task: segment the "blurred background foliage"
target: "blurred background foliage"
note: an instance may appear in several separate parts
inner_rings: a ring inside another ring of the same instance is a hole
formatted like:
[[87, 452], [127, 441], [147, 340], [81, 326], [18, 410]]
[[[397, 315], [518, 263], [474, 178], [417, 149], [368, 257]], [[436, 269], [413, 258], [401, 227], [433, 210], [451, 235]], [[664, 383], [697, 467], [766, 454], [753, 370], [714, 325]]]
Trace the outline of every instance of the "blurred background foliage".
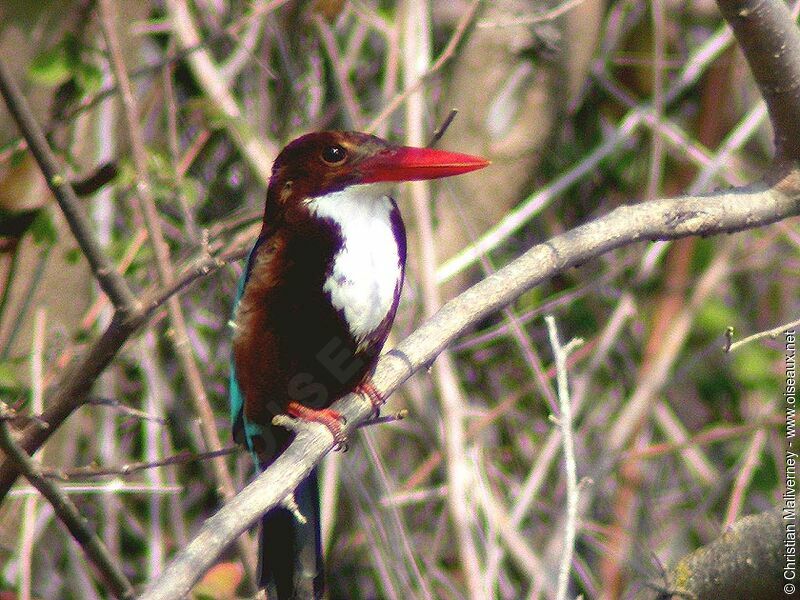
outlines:
[[[149, 180], [175, 267], [187, 266], [205, 251], [251, 244], [259, 226], [269, 162], [284, 143], [309, 129], [364, 129], [401, 142], [415, 130], [429, 136], [454, 107], [460, 112], [439, 145], [491, 158], [493, 168], [432, 186], [437, 283], [445, 300], [539, 242], [626, 203], [755, 181], [769, 163], [770, 127], [746, 66], [712, 1], [464, 2], [148, 0], [116, 3], [117, 26], [146, 132]], [[472, 528], [490, 595], [502, 598], [551, 597], [561, 545], [565, 487], [550, 403], [556, 382], [542, 315], [555, 313], [563, 340], [580, 335], [586, 342], [570, 359], [581, 501], [572, 590], [591, 598], [620, 598], [648, 582], [663, 586], [661, 567], [714, 538], [738, 516], [771, 508], [782, 493], [783, 340], [779, 336], [724, 353], [726, 327], [743, 336], [790, 321], [800, 312], [800, 238], [795, 221], [724, 237], [638, 244], [602, 256], [524, 294], [514, 306], [463, 335], [453, 347], [460, 396], [466, 407]], [[468, 597], [447, 507], [439, 390], [423, 372], [389, 400], [388, 411], [409, 408], [409, 419], [359, 433], [349, 453], [326, 458], [323, 495], [331, 598]], [[106, 251], [138, 291], [152, 288], [156, 269], [135, 193], [136, 176], [95, 1], [0, 2], [0, 55], [14, 71], [72, 182], [99, 182], [83, 199]], [[0, 393], [6, 403], [33, 411], [31, 382], [54, 386], [67, 364], [99, 334], [111, 313], [8, 113], [0, 109]], [[165, 310], [120, 353], [95, 386], [95, 397], [145, 412], [149, 418], [108, 405], [90, 405], [77, 412], [37, 456], [46, 467], [67, 472], [80, 466], [113, 466], [208, 450]], [[123, 475], [70, 477], [65, 487], [136, 584], [152, 578], [220, 504], [219, 483], [206, 461], [192, 461]], [[105, 597], [74, 542], [21, 480], [0, 508], [0, 587], [9, 597], [68, 598]], [[232, 264], [180, 294], [190, 344], [224, 444], [229, 444], [226, 389], [230, 338], [227, 320], [241, 264]], [[415, 214], [404, 190], [398, 193], [411, 235], [409, 274], [392, 338], [401, 339], [423, 319], [422, 258]], [[195, 591], [198, 598], [231, 598], [249, 593], [240, 556], [235, 548]], [[456, 262], [463, 249], [508, 217], [520, 220], [481, 262]], [[442, 56], [443, 65], [423, 80], [423, 114], [415, 118], [405, 102], [387, 116], [382, 111], [410, 85]], [[229, 91], [239, 114], [232, 114], [191, 61], [207, 51], [213, 78]], [[238, 488], [252, 475], [249, 459], [240, 451], [225, 459]], [[176, 7], [184, 7], [201, 43], [193, 47], [176, 31]], [[263, 161], [245, 153], [241, 140], [256, 139]], [[648, 407], [642, 420], [630, 406], [638, 400]]]

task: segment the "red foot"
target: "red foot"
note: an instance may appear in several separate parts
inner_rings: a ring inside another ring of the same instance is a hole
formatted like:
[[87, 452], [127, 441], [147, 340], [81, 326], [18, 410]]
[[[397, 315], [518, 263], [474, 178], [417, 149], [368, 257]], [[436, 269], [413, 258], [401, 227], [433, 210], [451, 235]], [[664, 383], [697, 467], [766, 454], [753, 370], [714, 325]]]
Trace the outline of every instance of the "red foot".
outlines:
[[333, 435], [335, 443], [334, 450], [347, 450], [347, 437], [343, 430], [345, 419], [338, 411], [327, 408], [318, 410], [307, 407], [297, 402], [293, 401], [287, 405], [286, 412], [291, 416], [306, 421], [315, 422], [325, 425]]
[[373, 407], [376, 416], [380, 416], [380, 408], [384, 405], [385, 400], [378, 390], [375, 387], [371, 379], [367, 379], [361, 383], [355, 388], [354, 392], [365, 395], [370, 401]]

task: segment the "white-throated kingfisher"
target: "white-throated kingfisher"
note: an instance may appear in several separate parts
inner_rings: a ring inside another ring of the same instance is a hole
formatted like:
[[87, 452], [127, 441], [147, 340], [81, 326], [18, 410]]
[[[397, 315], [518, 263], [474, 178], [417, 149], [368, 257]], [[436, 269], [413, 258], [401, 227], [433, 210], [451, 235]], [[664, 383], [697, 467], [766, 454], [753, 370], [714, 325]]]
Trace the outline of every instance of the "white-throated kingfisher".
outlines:
[[[355, 132], [328, 131], [308, 134], [289, 143], [275, 160], [268, 188], [262, 227], [240, 282], [234, 309], [233, 355], [230, 385], [231, 415], [234, 439], [247, 446], [263, 470], [289, 445], [291, 433], [271, 423], [276, 414], [286, 414], [327, 425], [339, 445], [343, 444], [340, 415], [329, 408], [334, 401], [355, 390], [366, 394], [378, 410], [382, 401], [369, 380], [396, 313], [404, 276], [406, 256], [406, 232], [397, 206], [390, 194], [394, 182], [430, 179], [457, 175], [485, 167], [489, 161], [473, 156], [431, 149], [397, 146], [371, 135]], [[279, 599], [321, 597], [323, 588], [317, 475], [315, 470], [298, 487], [294, 495], [307, 523], [301, 524], [285, 507], [272, 508], [263, 518], [260, 539], [259, 584]]]

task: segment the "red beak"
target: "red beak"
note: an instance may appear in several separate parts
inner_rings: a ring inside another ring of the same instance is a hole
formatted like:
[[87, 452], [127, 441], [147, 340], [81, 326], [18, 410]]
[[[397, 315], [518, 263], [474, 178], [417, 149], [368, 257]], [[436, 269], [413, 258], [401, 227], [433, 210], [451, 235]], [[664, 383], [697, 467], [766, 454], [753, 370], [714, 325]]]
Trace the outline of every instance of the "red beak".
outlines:
[[361, 183], [386, 182], [394, 182], [432, 179], [452, 176], [466, 173], [486, 167], [491, 162], [482, 158], [465, 154], [425, 148], [405, 147], [393, 147], [380, 152], [374, 156], [364, 160], [358, 167], [362, 175]]

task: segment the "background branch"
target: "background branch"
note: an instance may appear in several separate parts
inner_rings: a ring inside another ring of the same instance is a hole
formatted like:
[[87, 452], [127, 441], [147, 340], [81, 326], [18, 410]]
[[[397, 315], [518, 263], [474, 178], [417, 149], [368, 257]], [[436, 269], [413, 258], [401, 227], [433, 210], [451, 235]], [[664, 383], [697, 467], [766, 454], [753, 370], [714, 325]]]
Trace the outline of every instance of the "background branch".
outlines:
[[135, 597], [133, 587], [102, 541], [89, 526], [87, 521], [79, 512], [68, 496], [59, 490], [57, 486], [43, 476], [38, 466], [14, 441], [8, 427], [8, 420], [13, 414], [4, 403], [0, 402], [0, 448], [26, 478], [49, 502], [60, 519], [68, 529], [74, 538], [79, 543], [104, 579], [115, 596], [126, 599]]
[[[67, 368], [52, 393], [40, 418], [28, 425], [20, 432], [18, 442], [25, 452], [34, 453], [64, 422], [71, 414], [89, 400], [92, 386], [97, 378], [111, 362], [128, 339], [153, 316], [156, 311], [171, 297], [202, 277], [212, 274], [230, 261], [242, 258], [247, 251], [239, 247], [224, 251], [220, 256], [203, 256], [187, 269], [171, 284], [163, 288], [158, 287], [144, 295], [137, 309], [125, 317], [117, 312], [101, 336], [74, 362]], [[0, 463], [0, 501], [5, 497], [18, 474], [13, 463], [5, 458]]]
[[785, 3], [778, 1], [763, 2], [756, 0], [718, 0], [720, 11], [734, 31], [737, 41], [745, 54], [749, 66], [767, 106], [774, 130], [776, 151], [775, 159], [778, 164], [789, 163], [800, 160], [800, 32]]
[[74, 190], [52, 152], [48, 143], [26, 100], [10, 73], [3, 60], [0, 60], [0, 90], [7, 108], [14, 118], [30, 149], [36, 159], [48, 185], [58, 201], [74, 235], [103, 290], [111, 300], [116, 308], [124, 313], [131, 313], [136, 308], [136, 299], [124, 278], [120, 276], [111, 262], [104, 254], [97, 240], [92, 226]]
[[[155, 257], [155, 268], [160, 284], [165, 287], [170, 286], [175, 278], [173, 266], [152, 191], [148, 169], [144, 135], [139, 122], [139, 108], [128, 76], [116, 30], [114, 0], [99, 0], [102, 27], [111, 59], [111, 64], [117, 81], [130, 140], [136, 175], [136, 195], [141, 206], [146, 226]], [[221, 450], [222, 445], [212, 409], [189, 340], [187, 324], [178, 296], [173, 294], [165, 301], [173, 333], [172, 341], [198, 417], [203, 440], [207, 449], [213, 452]], [[211, 473], [223, 499], [230, 499], [235, 493], [233, 481], [223, 458], [219, 456], [210, 460]], [[256, 557], [254, 544], [245, 536], [237, 540], [238, 547], [251, 580], [255, 582]]]
[[663, 581], [643, 589], [635, 596], [635, 600], [656, 600], [666, 597], [688, 597], [700, 600], [725, 597], [756, 598], [770, 598], [791, 597], [784, 593], [782, 572], [784, 564], [782, 545], [785, 524], [779, 511], [770, 511], [742, 518], [727, 529], [721, 537], [685, 556], [666, 574]]
[[555, 420], [562, 432], [562, 441], [566, 474], [567, 500], [562, 556], [559, 567], [558, 586], [556, 596], [557, 600], [563, 600], [567, 597], [572, 560], [577, 530], [578, 492], [577, 469], [574, 446], [573, 431], [573, 411], [570, 399], [567, 369], [567, 359], [571, 351], [583, 344], [581, 338], [574, 338], [564, 346], [560, 342], [555, 318], [551, 315], [545, 316], [550, 343], [553, 351], [557, 374], [559, 407], [559, 413]]

